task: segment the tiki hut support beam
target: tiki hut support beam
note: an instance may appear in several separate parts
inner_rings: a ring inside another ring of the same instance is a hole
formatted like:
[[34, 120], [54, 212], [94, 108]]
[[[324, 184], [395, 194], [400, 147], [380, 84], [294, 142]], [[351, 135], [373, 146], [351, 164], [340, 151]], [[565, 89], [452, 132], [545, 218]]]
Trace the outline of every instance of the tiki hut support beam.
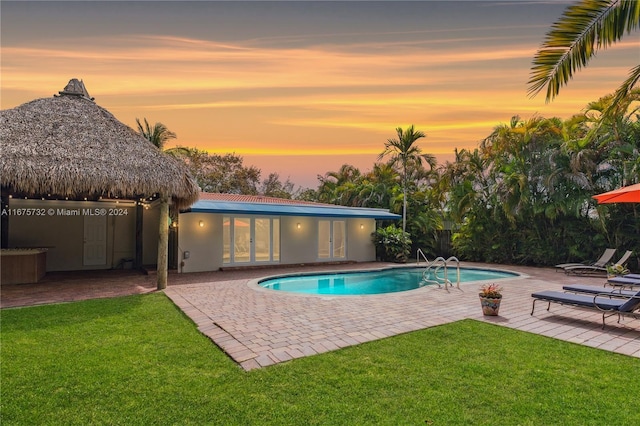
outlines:
[[1, 205], [2, 213], [0, 221], [0, 235], [1, 233], [0, 242], [0, 248], [8, 248], [9, 222], [9, 215], [8, 211], [9, 207], [9, 201], [8, 197], [7, 192], [3, 186], [1, 193]]
[[134, 269], [141, 270], [143, 266], [143, 211], [144, 209], [141, 203], [137, 203], [135, 210], [136, 214], [135, 219], [135, 248], [134, 265]]
[[168, 237], [169, 227], [168, 223], [169, 219], [169, 202], [167, 196], [162, 195], [160, 198], [160, 209], [159, 234], [157, 268], [157, 289], [160, 290], [165, 289], [167, 285], [168, 255]]

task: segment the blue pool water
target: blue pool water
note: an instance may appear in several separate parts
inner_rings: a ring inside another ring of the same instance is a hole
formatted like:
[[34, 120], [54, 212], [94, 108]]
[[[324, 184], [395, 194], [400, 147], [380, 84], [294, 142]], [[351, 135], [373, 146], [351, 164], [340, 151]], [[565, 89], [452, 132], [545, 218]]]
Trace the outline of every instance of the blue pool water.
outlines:
[[[434, 281], [428, 282], [423, 281], [424, 268], [392, 268], [384, 270], [337, 273], [327, 274], [305, 275], [288, 276], [273, 278], [260, 281], [259, 285], [264, 288], [283, 291], [301, 293], [321, 295], [362, 295], [398, 292], [416, 289], [426, 285], [434, 285]], [[460, 268], [460, 282], [503, 279], [519, 275], [514, 273], [487, 269]], [[449, 280], [455, 284], [457, 280], [456, 270], [452, 268], [448, 273]], [[440, 271], [438, 277], [443, 278], [444, 272]], [[435, 276], [431, 275], [426, 278], [433, 280]]]

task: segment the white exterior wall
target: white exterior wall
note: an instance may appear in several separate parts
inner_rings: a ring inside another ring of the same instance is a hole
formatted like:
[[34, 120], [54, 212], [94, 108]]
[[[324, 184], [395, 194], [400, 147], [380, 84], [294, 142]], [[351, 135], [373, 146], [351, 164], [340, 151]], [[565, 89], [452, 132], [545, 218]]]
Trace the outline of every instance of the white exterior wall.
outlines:
[[[332, 219], [346, 221], [347, 233], [347, 240], [346, 259], [321, 259], [317, 258], [318, 244], [318, 220], [327, 218], [287, 216], [280, 216], [280, 265], [314, 263], [324, 261], [328, 262], [338, 260], [355, 261], [359, 262], [370, 261], [375, 261], [375, 247], [370, 236], [375, 230], [375, 219]], [[223, 216], [266, 217], [262, 215], [253, 216], [248, 214], [232, 215], [213, 213], [182, 213], [179, 218], [179, 271], [187, 272], [213, 271], [229, 265], [223, 265], [223, 249], [222, 228]], [[189, 259], [184, 259], [184, 251], [189, 251]], [[198, 226], [201, 219], [205, 226]]]
[[[142, 246], [143, 250], [142, 257], [142, 265], [156, 265], [158, 257], [159, 230], [160, 208], [160, 204], [156, 202], [150, 205], [149, 209], [143, 209], [143, 219]], [[135, 209], [133, 209], [134, 219], [134, 251], [135, 249]]]
[[[135, 206], [126, 207], [128, 214], [123, 216], [110, 215], [106, 219], [106, 262], [102, 265], [83, 266], [84, 216], [58, 215], [58, 209], [70, 210], [123, 207], [103, 202], [61, 201], [10, 199], [9, 209], [23, 208], [53, 210], [56, 214], [39, 216], [10, 216], [9, 221], [9, 247], [34, 247], [47, 248], [47, 271], [66, 271], [116, 268], [122, 259], [133, 259], [135, 255]], [[223, 252], [222, 227], [223, 214], [203, 213], [185, 213], [178, 216], [178, 267], [180, 272], [214, 271], [224, 266], [222, 262]], [[322, 218], [310, 217], [280, 216], [280, 264], [302, 264], [336, 260], [340, 259], [318, 259], [318, 221]], [[371, 233], [375, 231], [375, 219], [336, 219], [331, 220], [345, 220], [347, 244], [345, 260], [358, 262], [375, 261], [375, 248], [371, 240]], [[157, 261], [159, 210], [155, 204], [143, 211], [143, 265], [155, 265]], [[189, 259], [184, 258], [184, 251], [189, 251]], [[127, 263], [126, 267], [131, 268], [133, 263]], [[198, 225], [202, 219], [204, 227]], [[247, 217], [252, 215], [237, 215]]]
[[[299, 264], [317, 262], [318, 230], [318, 223], [317, 218], [307, 217], [283, 216], [281, 220], [281, 264]], [[300, 228], [296, 227], [300, 223]]]
[[347, 220], [347, 256], [348, 260], [360, 262], [371, 261], [375, 261], [376, 257], [375, 246], [372, 240], [371, 234], [375, 232], [376, 224], [375, 219], [361, 219], [353, 218]]
[[[223, 245], [222, 232], [223, 216], [218, 214], [200, 213], [185, 213], [179, 215], [178, 226], [178, 239], [179, 243], [178, 258], [179, 272], [190, 272], [213, 271], [222, 268], [223, 252]], [[189, 252], [189, 258], [185, 260], [185, 252]], [[201, 220], [204, 226], [198, 226]]]
[[[115, 268], [121, 259], [133, 258], [135, 254], [135, 208], [118, 206], [110, 203], [98, 202], [10, 199], [8, 209], [35, 209], [44, 215], [29, 216], [23, 215], [12, 215], [9, 219], [9, 247], [36, 247], [47, 248], [47, 271], [60, 271], [106, 269]], [[83, 262], [84, 248], [84, 210], [117, 208], [126, 208], [127, 215], [106, 215], [106, 259], [104, 264], [84, 266]], [[63, 211], [79, 211], [77, 215], [65, 215]]]
[[[339, 260], [337, 259], [321, 259], [317, 258], [318, 238], [318, 220], [346, 220], [346, 233], [347, 243], [345, 260], [358, 262], [375, 261], [375, 247], [371, 238], [371, 233], [375, 232], [375, 219], [349, 219], [305, 217], [291, 217], [283, 216], [281, 220], [281, 230], [282, 234], [281, 243], [281, 264], [295, 264]], [[296, 228], [299, 222], [300, 229]]]

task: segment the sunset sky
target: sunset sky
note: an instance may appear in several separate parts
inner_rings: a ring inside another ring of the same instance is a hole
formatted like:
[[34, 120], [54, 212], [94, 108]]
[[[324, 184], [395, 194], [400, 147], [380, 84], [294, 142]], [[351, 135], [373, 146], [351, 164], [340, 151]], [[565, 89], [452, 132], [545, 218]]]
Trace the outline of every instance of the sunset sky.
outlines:
[[418, 143], [424, 152], [436, 155], [441, 162], [451, 159], [454, 148], [473, 148], [499, 124], [508, 122], [515, 113], [526, 119], [534, 115], [567, 117], [582, 110], [587, 103], [614, 91], [640, 59], [640, 37], [637, 32], [600, 54], [565, 87], [555, 101], [546, 105], [543, 92], [531, 100], [526, 93], [531, 59], [552, 23], [558, 19], [570, 1], [472, 1], [224, 2], [203, 1], [189, 2], [150, 1], [128, 2], [1, 2], [1, 108], [6, 109], [59, 92], [71, 78], [81, 78], [98, 104], [113, 113], [121, 121], [135, 128], [135, 118], [163, 123], [178, 135], [177, 144], [220, 154], [234, 152], [242, 156], [245, 164], [260, 167], [263, 180], [272, 171], [300, 186], [316, 188], [318, 176], [348, 163], [369, 171], [387, 139], [395, 137], [395, 127], [413, 125], [428, 135]]

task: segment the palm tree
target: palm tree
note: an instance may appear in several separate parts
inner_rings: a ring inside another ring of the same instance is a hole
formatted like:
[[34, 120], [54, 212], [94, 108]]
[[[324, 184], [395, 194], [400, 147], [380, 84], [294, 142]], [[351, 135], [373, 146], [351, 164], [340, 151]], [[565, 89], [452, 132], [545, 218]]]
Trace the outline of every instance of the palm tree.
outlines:
[[[546, 85], [547, 89], [546, 100], [548, 102], [558, 95], [560, 87], [568, 83], [574, 72], [585, 66], [598, 50], [603, 49], [620, 40], [625, 34], [640, 27], [640, 0], [582, 0], [578, 4], [568, 7], [560, 18], [546, 35], [545, 40], [534, 58], [531, 70], [531, 76], [528, 82], [530, 95], [538, 94]], [[640, 64], [631, 70], [629, 77], [616, 92], [614, 104], [625, 98], [640, 78]]]
[[343, 205], [353, 205], [353, 199], [357, 194], [354, 185], [360, 181], [361, 173], [356, 167], [348, 164], [343, 164], [338, 172], [327, 172], [324, 177], [318, 176], [320, 183], [318, 190], [318, 199], [322, 202]]
[[391, 165], [383, 163], [376, 163], [371, 171], [367, 173], [362, 181], [358, 197], [360, 202], [358, 206], [365, 207], [381, 208], [392, 209], [392, 203], [394, 188], [399, 186], [399, 174]]
[[426, 136], [423, 132], [415, 130], [412, 124], [405, 132], [401, 127], [396, 128], [397, 135], [397, 139], [390, 139], [386, 142], [384, 151], [379, 155], [378, 160], [380, 160], [386, 156], [391, 155], [390, 164], [395, 165], [400, 164], [402, 173], [403, 203], [403, 231], [406, 231], [407, 190], [409, 165], [413, 162], [419, 164], [424, 156], [421, 153], [421, 149], [417, 146], [413, 144], [419, 139]]
[[495, 191], [506, 218], [514, 223], [526, 213], [531, 214], [541, 205], [546, 194], [543, 182], [543, 177], [549, 174], [548, 165], [543, 159], [548, 149], [552, 147], [557, 147], [562, 131], [562, 122], [558, 119], [547, 119], [536, 116], [524, 121], [517, 116], [513, 116], [510, 126], [502, 125], [497, 126], [492, 134], [483, 142], [483, 146], [489, 146], [495, 151], [491, 169], [497, 182]]
[[152, 128], [145, 117], [144, 120], [144, 127], [138, 118], [136, 118], [136, 122], [138, 126], [138, 132], [144, 137], [152, 143], [162, 151], [166, 142], [171, 139], [175, 139], [177, 137], [175, 133], [168, 130], [168, 128], [162, 123], [156, 122]]
[[492, 161], [488, 155], [483, 155], [477, 147], [473, 152], [466, 149], [455, 150], [455, 162], [446, 162], [441, 168], [441, 178], [438, 183], [440, 192], [448, 195], [446, 199], [448, 216], [456, 223], [462, 223], [468, 212], [478, 203], [486, 206], [489, 201], [493, 188], [489, 186], [488, 173]]

